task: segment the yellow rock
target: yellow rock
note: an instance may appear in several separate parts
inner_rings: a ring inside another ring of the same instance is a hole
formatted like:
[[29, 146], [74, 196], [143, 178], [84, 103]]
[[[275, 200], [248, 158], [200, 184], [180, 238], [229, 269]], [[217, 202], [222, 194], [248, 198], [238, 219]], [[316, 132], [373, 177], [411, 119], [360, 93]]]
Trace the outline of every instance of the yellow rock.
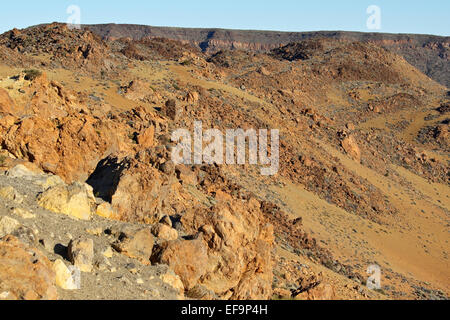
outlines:
[[90, 229], [86, 229], [86, 232], [95, 236], [99, 236], [103, 233], [103, 229], [99, 227], [98, 228]]
[[177, 275], [171, 270], [168, 271], [168, 272], [161, 275], [160, 278], [163, 282], [169, 285], [178, 291], [180, 295], [184, 294], [184, 290], [185, 290], [183, 283], [178, 275]]
[[70, 260], [75, 266], [79, 268], [81, 272], [87, 272], [87, 273], [91, 272], [93, 267], [94, 253], [94, 244], [92, 239], [84, 238], [78, 238], [80, 239], [73, 240], [69, 243], [68, 250], [68, 255]]
[[153, 235], [161, 239], [170, 241], [178, 239], [178, 231], [165, 224], [159, 223], [152, 228], [152, 231]]
[[64, 184], [63, 180], [58, 176], [54, 175], [50, 175], [48, 176], [43, 176], [42, 179], [36, 181], [36, 185], [37, 184], [43, 187], [44, 190], [46, 190], [50, 188], [55, 186]]
[[70, 271], [62, 260], [59, 259], [54, 262], [53, 268], [56, 275], [56, 285], [65, 290], [75, 290], [79, 289], [79, 287], [76, 283]]
[[52, 212], [65, 214], [71, 217], [83, 220], [89, 220], [91, 216], [93, 204], [93, 197], [90, 191], [85, 185], [78, 183], [73, 184], [68, 186], [64, 185], [58, 185], [49, 189], [38, 196], [38, 204], [42, 207]]
[[109, 247], [101, 254], [107, 258], [112, 258], [113, 256], [113, 251], [111, 247]]
[[7, 216], [3, 216], [5, 217], [0, 217], [0, 238], [1, 238], [12, 233], [13, 232], [20, 226], [20, 223], [18, 221]]
[[23, 197], [11, 186], [6, 187], [0, 188], [0, 197], [8, 200], [17, 202], [18, 203], [22, 203], [23, 201]]
[[36, 217], [36, 216], [37, 215], [33, 214], [27, 210], [19, 208], [13, 208], [11, 211], [11, 213], [17, 216], [19, 216], [24, 219], [32, 219]]
[[12, 168], [7, 171], [6, 175], [12, 178], [24, 178], [29, 179], [36, 176], [42, 172], [35, 172], [31, 170], [24, 165], [23, 164], [19, 164]]
[[117, 220], [118, 218], [118, 216], [114, 211], [109, 203], [105, 202], [97, 206], [96, 212], [96, 216], [97, 215], [104, 218], [112, 220]]

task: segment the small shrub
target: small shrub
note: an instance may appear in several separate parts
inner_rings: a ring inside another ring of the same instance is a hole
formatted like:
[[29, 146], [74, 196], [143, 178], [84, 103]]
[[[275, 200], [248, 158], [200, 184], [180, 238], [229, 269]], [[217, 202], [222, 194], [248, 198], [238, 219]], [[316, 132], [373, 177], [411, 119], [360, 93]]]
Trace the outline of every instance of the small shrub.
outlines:
[[5, 165], [6, 157], [5, 155], [0, 155], [0, 167], [4, 166]]
[[190, 60], [185, 60], [180, 63], [182, 66], [190, 66], [192, 63], [193, 62], [192, 59], [188, 59]]
[[42, 72], [38, 70], [34, 69], [24, 70], [25, 76], [25, 80], [32, 81], [36, 79], [38, 77], [42, 75]]

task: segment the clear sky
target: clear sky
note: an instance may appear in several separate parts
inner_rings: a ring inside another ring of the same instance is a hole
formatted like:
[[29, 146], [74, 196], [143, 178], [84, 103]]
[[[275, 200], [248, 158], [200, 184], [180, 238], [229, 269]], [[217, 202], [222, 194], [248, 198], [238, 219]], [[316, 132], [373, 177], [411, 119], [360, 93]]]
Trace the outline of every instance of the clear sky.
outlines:
[[[269, 1], [265, 0], [157, 0], [68, 0], [23, 0], [19, 1], [2, 1], [0, 9], [0, 33], [15, 28], [22, 28], [36, 24], [54, 22], [66, 22], [69, 16], [66, 11], [69, 5], [77, 5], [81, 10], [81, 24], [114, 23], [125, 23], [161, 26], [193, 27], [243, 29], [297, 31], [337, 30], [375, 32], [432, 34], [450, 36], [450, 0], [405, 1], [401, 0], [282, 0]], [[370, 5], [377, 5], [381, 10], [381, 29], [369, 30], [366, 23], [370, 15], [365, 12]]]

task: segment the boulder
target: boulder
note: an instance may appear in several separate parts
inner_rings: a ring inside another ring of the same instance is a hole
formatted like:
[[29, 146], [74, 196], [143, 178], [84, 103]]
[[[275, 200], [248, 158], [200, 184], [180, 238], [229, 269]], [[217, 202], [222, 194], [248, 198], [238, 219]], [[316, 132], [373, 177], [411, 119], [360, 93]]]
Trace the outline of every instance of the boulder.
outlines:
[[149, 84], [144, 82], [140, 80], [132, 80], [127, 86], [121, 87], [122, 92], [124, 92], [124, 97], [130, 100], [142, 102], [153, 103], [157, 103], [160, 98], [158, 94], [153, 90]]
[[119, 238], [117, 242], [113, 244], [114, 249], [123, 254], [129, 257], [137, 260], [146, 265], [150, 265], [150, 258], [152, 254], [154, 243], [154, 238], [151, 233], [149, 228], [145, 228], [134, 233], [122, 233]]
[[94, 189], [96, 195], [105, 201], [110, 203], [113, 211], [117, 214], [119, 219], [123, 221], [136, 222], [150, 224], [155, 224], [161, 219], [160, 212], [165, 212], [170, 215], [176, 214], [175, 209], [177, 205], [183, 209], [188, 206], [185, 203], [189, 196], [184, 191], [176, 178], [164, 174], [159, 170], [152, 166], [152, 161], [148, 161], [126, 158], [122, 159], [111, 156], [100, 163], [95, 171], [87, 181]]
[[61, 288], [65, 290], [76, 290], [80, 289], [79, 285], [76, 280], [73, 276], [72, 272], [69, 269], [61, 259], [59, 259], [54, 262], [53, 267], [56, 277], [56, 285]]
[[47, 190], [40, 194], [37, 199], [40, 206], [50, 211], [67, 215], [73, 218], [84, 220], [89, 220], [93, 212], [93, 208], [95, 204], [95, 199], [92, 193], [92, 188], [88, 185], [76, 182], [71, 185], [58, 185]]
[[69, 116], [58, 119], [58, 123], [45, 118], [37, 117], [29, 117], [16, 122], [4, 130], [0, 130], [0, 139], [4, 149], [8, 150], [14, 157], [34, 163], [42, 170], [59, 176], [67, 183], [77, 181], [85, 181], [93, 170], [99, 161], [113, 150], [118, 149], [124, 139], [120, 132], [120, 125], [98, 120], [88, 116], [77, 113], [76, 116]]
[[162, 243], [155, 251], [154, 255], [152, 257], [152, 262], [155, 263], [166, 264], [178, 275], [183, 283], [185, 289], [188, 290], [194, 287], [202, 276], [206, 273], [206, 263], [208, 258], [207, 253], [207, 249], [201, 240], [177, 240], [175, 241], [170, 241]]
[[165, 224], [161, 223], [158, 223], [152, 227], [152, 232], [154, 236], [160, 239], [169, 241], [178, 239], [178, 231], [169, 226]]
[[97, 215], [106, 219], [114, 220], [118, 220], [119, 218], [118, 214], [115, 212], [111, 206], [111, 204], [106, 202], [102, 202], [104, 203], [99, 204], [96, 209], [96, 215]]
[[358, 162], [362, 161], [361, 160], [361, 152], [359, 147], [354, 136], [351, 135], [347, 137], [341, 142], [341, 144], [346, 153], [354, 160]]
[[140, 146], [144, 148], [150, 148], [154, 146], [155, 127], [154, 126], [150, 126], [150, 127], [143, 130], [142, 133], [139, 134], [137, 138], [137, 141]]
[[160, 278], [163, 282], [167, 284], [176, 290], [180, 295], [184, 294], [184, 287], [183, 283], [178, 275], [174, 273], [171, 269], [168, 269], [167, 272], [160, 274]]
[[28, 180], [30, 180], [34, 178], [38, 175], [38, 173], [30, 169], [23, 164], [18, 164], [6, 172], [6, 175], [11, 178], [22, 178]]
[[196, 283], [213, 292], [221, 299], [236, 299], [240, 300], [257, 299], [269, 299], [272, 295], [273, 263], [271, 253], [274, 241], [273, 226], [265, 222], [260, 203], [253, 198], [244, 203], [227, 197], [225, 201], [220, 201], [213, 209], [197, 210], [192, 210], [184, 215], [181, 222], [191, 233], [200, 232], [202, 240], [207, 251], [206, 257], [198, 255], [197, 260], [204, 259], [202, 263], [204, 273]]
[[92, 239], [86, 239], [80, 238], [75, 240], [71, 240], [68, 247], [68, 256], [73, 265], [79, 268], [81, 272], [87, 272], [87, 273], [91, 272], [93, 267], [94, 253], [94, 244]]
[[[25, 163], [25, 164], [19, 164], [8, 170], [6, 173], [7, 177], [18, 179], [18, 178], [31, 181], [36, 184], [40, 186], [45, 190], [49, 188], [57, 185], [64, 184], [63, 180], [58, 176], [50, 174], [45, 174], [41, 171], [34, 165], [30, 163]], [[26, 164], [28, 165], [28, 167], [25, 165]]]
[[5, 217], [0, 217], [0, 238], [4, 237], [4, 236], [12, 234], [16, 229], [20, 227], [20, 223], [16, 220], [7, 216], [3, 216]]

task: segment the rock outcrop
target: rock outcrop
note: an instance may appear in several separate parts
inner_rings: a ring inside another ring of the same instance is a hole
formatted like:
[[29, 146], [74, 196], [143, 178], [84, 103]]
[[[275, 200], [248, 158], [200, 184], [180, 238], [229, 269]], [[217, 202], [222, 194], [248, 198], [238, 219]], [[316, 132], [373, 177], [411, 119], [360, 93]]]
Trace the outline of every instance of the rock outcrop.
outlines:
[[191, 232], [198, 235], [196, 240], [182, 240], [163, 242], [153, 254], [152, 261], [169, 265], [181, 279], [189, 296], [189, 292], [195, 288], [200, 286], [211, 292], [220, 299], [268, 299], [272, 292], [272, 264], [271, 251], [273, 247], [273, 227], [264, 223], [259, 202], [253, 199], [240, 206], [236, 202], [226, 203], [221, 203], [211, 210], [192, 210], [182, 218], [182, 224]]
[[174, 207], [180, 206], [185, 207], [183, 200], [190, 197], [182, 190], [181, 185], [174, 176], [169, 176], [163, 173], [152, 165], [150, 156], [144, 156], [141, 160], [126, 158], [121, 160], [116, 157], [110, 157], [102, 161], [87, 182], [94, 188], [94, 192], [106, 201], [111, 203], [112, 209], [117, 213], [121, 220], [145, 222], [151, 224], [158, 222], [162, 217], [160, 213], [165, 211], [168, 214], [174, 214], [182, 208], [174, 209]]

